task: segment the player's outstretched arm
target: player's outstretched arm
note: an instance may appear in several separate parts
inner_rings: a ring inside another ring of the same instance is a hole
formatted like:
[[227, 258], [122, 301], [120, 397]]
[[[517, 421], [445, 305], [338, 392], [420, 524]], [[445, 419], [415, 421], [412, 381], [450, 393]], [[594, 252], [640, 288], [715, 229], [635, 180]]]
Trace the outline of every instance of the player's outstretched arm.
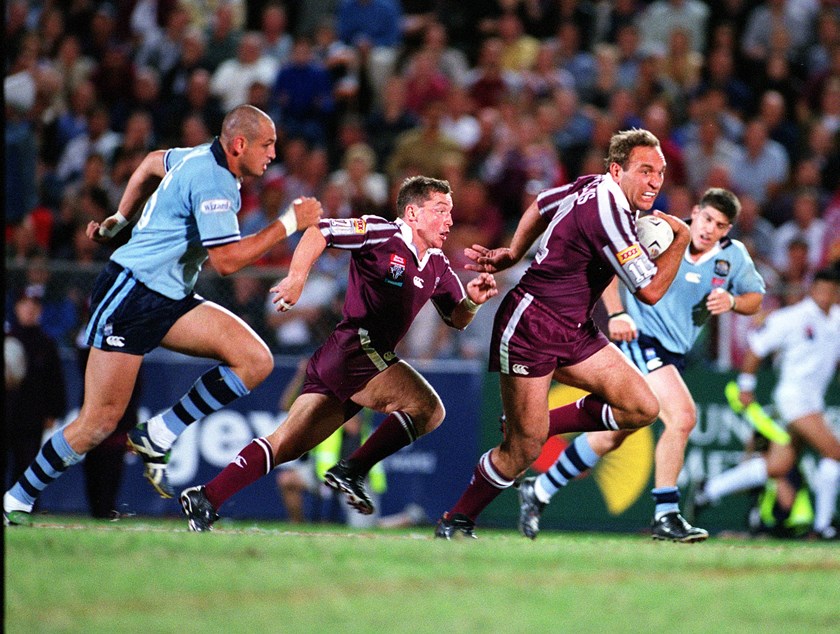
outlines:
[[676, 276], [686, 248], [690, 240], [689, 228], [686, 223], [675, 217], [655, 209], [653, 214], [665, 220], [671, 227], [674, 232], [674, 239], [671, 244], [656, 260], [657, 272], [653, 277], [648, 285], [636, 292], [635, 296], [641, 301], [647, 304], [652, 305], [659, 301], [665, 294]]
[[156, 150], [148, 154], [131, 176], [118, 206], [118, 211], [101, 222], [90, 221], [85, 231], [88, 238], [100, 243], [106, 243], [129, 223], [158, 186], [166, 173], [164, 162], [165, 150]]
[[[295, 200], [290, 209], [283, 213], [276, 221], [271, 223], [257, 233], [247, 236], [236, 242], [209, 249], [209, 259], [214, 268], [222, 275], [226, 275], [236, 272], [256, 261], [276, 244], [298, 229], [311, 226], [321, 218], [322, 210], [320, 202], [314, 198], [301, 198]], [[293, 224], [290, 219], [291, 215], [296, 219]], [[298, 225], [299, 221], [306, 225]]]
[[521, 218], [509, 247], [504, 247], [490, 250], [480, 245], [474, 245], [470, 248], [465, 248], [464, 255], [474, 263], [465, 265], [465, 269], [480, 272], [495, 273], [509, 268], [521, 260], [528, 251], [533, 243], [546, 229], [547, 223], [540, 214], [536, 202], [530, 205]]
[[499, 293], [495, 279], [492, 274], [486, 273], [481, 273], [470, 281], [465, 288], [466, 296], [454, 309], [451, 316], [451, 320], [452, 326], [458, 329], [463, 329], [471, 322], [481, 305]]
[[324, 250], [327, 244], [326, 240], [317, 226], [311, 226], [304, 234], [293, 255], [288, 275], [269, 291], [274, 294], [272, 301], [277, 312], [284, 312], [292, 308], [300, 298], [309, 273], [314, 263]]

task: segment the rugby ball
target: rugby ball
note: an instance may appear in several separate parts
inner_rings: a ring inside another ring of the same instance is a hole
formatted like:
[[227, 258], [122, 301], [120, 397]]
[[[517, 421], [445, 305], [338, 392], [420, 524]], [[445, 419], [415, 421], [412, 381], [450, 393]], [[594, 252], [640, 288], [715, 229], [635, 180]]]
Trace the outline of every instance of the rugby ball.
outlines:
[[673, 231], [668, 223], [660, 218], [650, 215], [640, 217], [637, 221], [637, 232], [640, 243], [652, 259], [656, 259], [672, 243], [674, 236]]

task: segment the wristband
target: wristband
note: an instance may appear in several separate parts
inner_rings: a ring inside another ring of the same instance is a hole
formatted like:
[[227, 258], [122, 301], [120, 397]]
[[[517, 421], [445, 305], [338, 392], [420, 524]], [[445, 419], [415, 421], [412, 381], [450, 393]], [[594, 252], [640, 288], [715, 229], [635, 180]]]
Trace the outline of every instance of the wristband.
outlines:
[[287, 238], [296, 232], [298, 228], [296, 215], [294, 205], [302, 202], [301, 198], [297, 198], [289, 205], [285, 212], [278, 217], [279, 222], [284, 226]]
[[617, 317], [628, 314], [626, 312], [626, 311], [623, 310], [608, 314], [608, 319], [614, 319], [612, 318]]
[[105, 228], [104, 225], [100, 225], [98, 232], [100, 236], [110, 238], [117, 234], [122, 228], [128, 224], [128, 219], [119, 211], [109, 217], [117, 221], [109, 228]]
[[740, 373], [737, 378], [737, 383], [738, 387], [741, 392], [753, 392], [757, 385], [757, 378], [754, 374], [744, 373]]
[[481, 305], [477, 303], [472, 300], [466, 295], [463, 300], [464, 305], [467, 311], [473, 314], [477, 313]]
[[736, 307], [736, 299], [734, 295], [730, 293], [730, 309], [731, 311], [735, 311]]

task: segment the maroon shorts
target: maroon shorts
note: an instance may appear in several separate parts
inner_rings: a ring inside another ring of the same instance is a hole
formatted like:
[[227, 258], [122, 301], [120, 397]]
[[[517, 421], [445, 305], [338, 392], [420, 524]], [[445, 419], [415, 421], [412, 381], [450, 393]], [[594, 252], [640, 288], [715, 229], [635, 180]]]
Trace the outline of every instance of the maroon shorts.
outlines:
[[327, 340], [313, 355], [308, 363], [302, 393], [315, 393], [333, 396], [343, 403], [349, 401], [352, 396], [366, 386], [373, 377], [400, 360], [393, 351], [377, 349], [364, 330], [351, 331], [342, 329], [333, 332]]
[[540, 377], [552, 373], [558, 367], [570, 366], [583, 361], [609, 344], [608, 339], [595, 325], [591, 319], [581, 324], [568, 322], [546, 307], [537, 299], [517, 287], [510, 291], [502, 301], [496, 313], [490, 350], [489, 371], [512, 375]]

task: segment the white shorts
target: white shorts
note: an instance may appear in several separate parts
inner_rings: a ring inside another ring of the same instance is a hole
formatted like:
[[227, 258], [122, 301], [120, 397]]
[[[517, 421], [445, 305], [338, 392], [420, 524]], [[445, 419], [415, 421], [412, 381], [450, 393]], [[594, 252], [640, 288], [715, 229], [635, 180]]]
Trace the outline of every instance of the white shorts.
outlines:
[[825, 403], [821, 394], [801, 390], [797, 387], [790, 387], [778, 386], [773, 394], [773, 400], [780, 419], [778, 422], [786, 428], [790, 423], [810, 414], [825, 412]]

